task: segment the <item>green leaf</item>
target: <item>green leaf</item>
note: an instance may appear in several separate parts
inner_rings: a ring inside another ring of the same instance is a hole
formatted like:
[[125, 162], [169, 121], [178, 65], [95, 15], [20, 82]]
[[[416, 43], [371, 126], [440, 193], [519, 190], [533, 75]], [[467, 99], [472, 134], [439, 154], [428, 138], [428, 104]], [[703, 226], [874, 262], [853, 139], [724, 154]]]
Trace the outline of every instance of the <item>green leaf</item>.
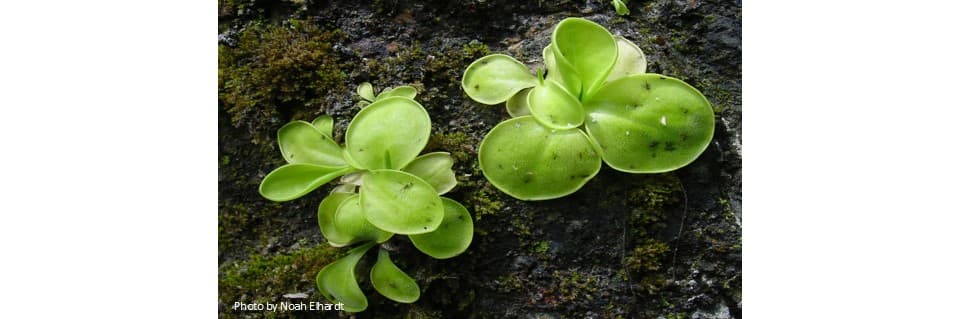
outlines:
[[431, 185], [436, 191], [440, 195], [447, 193], [455, 187], [457, 183], [452, 167], [454, 163], [452, 158], [449, 153], [443, 152], [433, 152], [418, 157], [404, 168], [403, 171], [410, 173], [419, 177]]
[[357, 88], [357, 94], [363, 99], [372, 103], [375, 99], [374, 90], [372, 85], [368, 82], [362, 82]]
[[321, 203], [318, 208], [318, 221], [322, 233], [330, 245], [336, 247], [341, 247], [364, 241], [372, 240], [380, 243], [389, 239], [393, 234], [381, 230], [375, 227], [364, 218], [359, 202], [359, 195], [347, 193], [331, 193]]
[[343, 193], [338, 193], [334, 192], [325, 197], [318, 207], [318, 223], [323, 236], [331, 246], [340, 247], [348, 245], [352, 237], [339, 231], [335, 224], [336, 214], [340, 205], [348, 198], [355, 196], [357, 194]]
[[502, 54], [493, 54], [481, 58], [475, 61], [465, 70], [462, 81], [462, 87], [469, 97], [480, 103], [491, 105], [503, 103], [522, 89], [532, 87], [537, 84], [537, 79], [532, 75], [527, 67], [512, 57]]
[[517, 117], [526, 115], [530, 115], [530, 111], [527, 102], [529, 94], [532, 88], [527, 88], [520, 91], [514, 95], [506, 101], [506, 108], [508, 113], [513, 117]]
[[[542, 53], [546, 70], [547, 70], [545, 78], [547, 80], [553, 80], [562, 85], [573, 95], [578, 96], [581, 83], [580, 79], [574, 75], [564, 77], [561, 73], [561, 71], [553, 51], [553, 45], [549, 44], [544, 48]], [[565, 83], [569, 80], [574, 82], [569, 84]], [[572, 72], [572, 67], [570, 71], [567, 72]]]
[[412, 174], [395, 170], [373, 170], [363, 176], [363, 185], [360, 189], [360, 199], [366, 219], [375, 226], [386, 231], [399, 234], [417, 234], [435, 231], [442, 221], [443, 209], [439, 195], [429, 183]]
[[641, 49], [632, 42], [622, 37], [618, 36], [616, 38], [618, 49], [618, 58], [616, 63], [606, 79], [607, 83], [629, 75], [638, 74], [642, 74], [646, 72], [646, 59]]
[[564, 84], [572, 94], [583, 99], [587, 98], [602, 85], [617, 59], [618, 55], [616, 42], [610, 33], [603, 27], [591, 21], [580, 18], [568, 18], [561, 21], [554, 30], [552, 37], [552, 49]]
[[531, 116], [523, 116], [502, 122], [492, 129], [483, 140], [479, 149], [479, 159], [480, 167], [486, 177], [495, 187], [516, 198], [523, 200], [543, 200], [561, 197], [574, 192], [580, 188], [599, 171], [602, 162], [593, 143], [580, 129], [564, 130], [553, 130], [542, 125]]
[[586, 129], [600, 146], [603, 159], [607, 164], [617, 170], [634, 173], [654, 173], [670, 171], [685, 166], [697, 158], [706, 148], [712, 138], [714, 129], [714, 115], [711, 105], [700, 92], [680, 80], [656, 74], [642, 74], [629, 76], [609, 83], [599, 90], [593, 98], [584, 103], [589, 119], [586, 123]]
[[559, 84], [551, 80], [546, 80], [540, 85], [533, 88], [529, 94], [528, 100], [527, 104], [531, 113], [537, 121], [546, 126], [555, 129], [566, 129], [575, 128], [581, 125], [584, 119], [584, 111], [579, 100]]
[[613, 4], [618, 15], [628, 15], [630, 12], [623, 1], [621, 0], [613, 0], [612, 3]]
[[357, 264], [362, 257], [375, 243], [369, 243], [351, 250], [348, 255], [326, 266], [319, 271], [316, 278], [318, 290], [324, 297], [334, 303], [339, 302], [344, 304], [344, 310], [348, 312], [359, 312], [363, 311], [367, 308], [368, 303], [366, 298], [359, 286], [356, 279], [355, 270]]
[[395, 265], [390, 259], [389, 254], [386, 250], [381, 248], [378, 255], [378, 259], [372, 268], [370, 274], [371, 282], [375, 289], [381, 294], [391, 300], [402, 303], [412, 303], [418, 300], [420, 296], [420, 288], [414, 280]]
[[342, 156], [342, 150], [338, 144], [311, 124], [303, 121], [294, 121], [285, 125], [278, 130], [278, 142], [280, 150], [285, 160], [290, 164], [304, 163], [328, 166], [345, 166], [347, 165]]
[[438, 229], [432, 232], [418, 235], [410, 235], [409, 237], [415, 247], [426, 254], [434, 258], [443, 259], [454, 257], [464, 252], [469, 246], [472, 241], [473, 235], [473, 221], [467, 209], [459, 203], [451, 199], [441, 197], [444, 208], [444, 215], [443, 220]]
[[429, 137], [431, 126], [430, 118], [426, 111], [420, 104], [413, 100], [401, 97], [389, 97], [373, 103], [359, 112], [351, 122], [346, 131], [345, 147], [351, 159], [355, 161], [359, 168], [370, 169], [381, 169], [402, 168], [413, 160], [425, 146]]
[[389, 90], [385, 90], [376, 97], [375, 101], [378, 101], [388, 97], [396, 96], [409, 98], [410, 99], [414, 99], [417, 94], [417, 90], [410, 86], [401, 86]]
[[347, 167], [334, 167], [309, 164], [287, 164], [276, 169], [267, 175], [261, 183], [259, 189], [260, 194], [267, 199], [274, 201], [289, 201], [300, 197], [324, 184], [336, 178], [352, 171], [354, 169]]
[[333, 136], [333, 128], [334, 122], [333, 118], [329, 115], [320, 115], [312, 121], [312, 125], [318, 130], [322, 133], [326, 134], [326, 136], [332, 138]]

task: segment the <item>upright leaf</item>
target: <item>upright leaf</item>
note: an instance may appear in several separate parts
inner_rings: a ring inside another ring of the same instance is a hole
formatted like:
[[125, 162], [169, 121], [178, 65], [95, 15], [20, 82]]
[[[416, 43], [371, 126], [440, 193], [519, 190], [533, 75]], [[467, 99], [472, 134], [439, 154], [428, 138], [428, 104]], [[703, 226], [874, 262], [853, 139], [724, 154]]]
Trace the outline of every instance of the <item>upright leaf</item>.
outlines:
[[372, 85], [368, 82], [362, 82], [357, 88], [357, 94], [363, 99], [367, 101], [371, 102], [375, 100], [374, 90]]
[[616, 63], [606, 79], [607, 83], [629, 75], [638, 74], [642, 74], [646, 72], [646, 59], [641, 49], [632, 42], [622, 37], [618, 36], [616, 38], [618, 49], [618, 58]]
[[411, 303], [417, 301], [420, 295], [420, 288], [414, 280], [395, 265], [390, 259], [389, 254], [386, 250], [381, 248], [378, 255], [378, 259], [372, 268], [370, 274], [371, 282], [375, 289], [382, 295], [394, 301], [402, 303]]
[[694, 88], [679, 80], [656, 74], [642, 74], [625, 77], [607, 84], [591, 99], [584, 103], [589, 118], [586, 123], [586, 130], [598, 143], [601, 148], [603, 160], [614, 169], [634, 173], [654, 173], [670, 171], [689, 164], [703, 152], [712, 138], [714, 129], [714, 116], [712, 107], [703, 95]]
[[375, 227], [366, 220], [359, 203], [359, 194], [332, 193], [320, 203], [318, 210], [318, 219], [322, 233], [331, 245], [335, 247], [341, 247], [364, 241], [375, 241], [379, 243], [387, 240], [393, 235]]
[[540, 85], [533, 88], [529, 94], [528, 100], [527, 104], [531, 113], [537, 121], [546, 126], [555, 129], [566, 129], [575, 128], [581, 125], [584, 119], [584, 111], [579, 100], [559, 84], [551, 80], [546, 80]]
[[443, 259], [454, 257], [464, 252], [469, 246], [472, 241], [473, 235], [473, 221], [467, 209], [457, 202], [447, 198], [441, 197], [444, 208], [444, 215], [442, 223], [437, 230], [423, 234], [409, 236], [412, 243], [421, 251], [434, 258]]
[[393, 233], [404, 234], [419, 234], [433, 231], [442, 223], [443, 209], [439, 195], [429, 183], [409, 173], [395, 170], [373, 170], [363, 176], [363, 186], [360, 190], [360, 199], [363, 211], [368, 221], [380, 229]]
[[355, 116], [346, 131], [345, 146], [351, 160], [356, 162], [359, 167], [372, 170], [381, 169], [402, 168], [413, 160], [420, 152], [427, 143], [431, 127], [430, 117], [422, 106], [413, 100], [401, 97], [390, 97], [375, 102], [362, 110]]
[[320, 115], [312, 121], [312, 125], [316, 128], [322, 133], [326, 134], [326, 136], [332, 138], [333, 136], [333, 129], [334, 121], [331, 115]]
[[[603, 27], [591, 21], [580, 18], [568, 18], [561, 21], [554, 30], [552, 37], [552, 48], [560, 72], [569, 91], [582, 99], [590, 96], [602, 84], [612, 68], [618, 57], [617, 45], [611, 34]], [[575, 88], [578, 79], [580, 86]]]
[[475, 61], [465, 70], [462, 81], [462, 87], [469, 97], [480, 103], [491, 105], [502, 103], [524, 88], [534, 87], [537, 83], [537, 79], [532, 75], [527, 67], [512, 57], [501, 54], [493, 54], [481, 58]]
[[527, 88], [520, 91], [516, 94], [509, 98], [506, 102], [506, 108], [508, 113], [513, 117], [517, 117], [526, 115], [530, 115], [529, 107], [527, 103], [529, 94], [532, 88]]
[[316, 278], [318, 290], [324, 297], [332, 302], [339, 302], [344, 304], [344, 310], [348, 312], [359, 312], [363, 311], [367, 308], [368, 303], [366, 298], [359, 286], [356, 279], [355, 270], [357, 264], [362, 257], [375, 243], [369, 243], [351, 250], [348, 255], [324, 267], [318, 273]]

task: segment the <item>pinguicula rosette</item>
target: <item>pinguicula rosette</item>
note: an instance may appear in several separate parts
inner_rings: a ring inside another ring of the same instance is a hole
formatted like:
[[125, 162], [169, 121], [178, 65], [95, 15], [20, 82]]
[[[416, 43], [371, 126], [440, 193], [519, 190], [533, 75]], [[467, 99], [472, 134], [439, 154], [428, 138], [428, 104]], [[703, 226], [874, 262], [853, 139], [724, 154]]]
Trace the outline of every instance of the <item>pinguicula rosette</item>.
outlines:
[[583, 18], [566, 18], [553, 29], [551, 43], [542, 51], [547, 74], [532, 75], [526, 66], [510, 56], [499, 54], [485, 56], [472, 63], [463, 74], [462, 86], [467, 95], [477, 102], [492, 105], [506, 102], [507, 111], [513, 118], [500, 123], [487, 134], [478, 150], [480, 167], [486, 178], [498, 189], [520, 200], [544, 200], [566, 196], [578, 190], [599, 172], [602, 162], [617, 170], [630, 173], [656, 173], [672, 171], [691, 163], [704, 151], [713, 137], [714, 127], [713, 107], [699, 91], [680, 80], [662, 75], [646, 73], [646, 59], [639, 47], [623, 37], [615, 37], [602, 26]]
[[[346, 256], [324, 267], [317, 275], [318, 290], [329, 300], [343, 303], [345, 311], [358, 312], [367, 309], [367, 300], [354, 275], [358, 262], [374, 246], [388, 241], [394, 234], [407, 235], [416, 248], [433, 258], [442, 259], [454, 257], [464, 252], [471, 243], [473, 235], [473, 219], [463, 205], [442, 195], [452, 190], [457, 184], [452, 168], [454, 161], [448, 152], [421, 153], [430, 137], [431, 121], [426, 110], [415, 100], [416, 90], [408, 86], [402, 86], [374, 96], [372, 85], [365, 83], [358, 87], [362, 109], [349, 123], [342, 146], [333, 139], [333, 118], [323, 114], [312, 122], [292, 121], [278, 130], [279, 148], [287, 164], [275, 169], [264, 178], [259, 189], [261, 196], [274, 201], [289, 201], [303, 196], [339, 177], [339, 183], [318, 206], [318, 220], [321, 231], [330, 245], [337, 247], [356, 245]], [[387, 298], [402, 303], [413, 303], [421, 296], [417, 282], [394, 264], [387, 249], [379, 248], [377, 261], [370, 270], [370, 279], [374, 289]]]

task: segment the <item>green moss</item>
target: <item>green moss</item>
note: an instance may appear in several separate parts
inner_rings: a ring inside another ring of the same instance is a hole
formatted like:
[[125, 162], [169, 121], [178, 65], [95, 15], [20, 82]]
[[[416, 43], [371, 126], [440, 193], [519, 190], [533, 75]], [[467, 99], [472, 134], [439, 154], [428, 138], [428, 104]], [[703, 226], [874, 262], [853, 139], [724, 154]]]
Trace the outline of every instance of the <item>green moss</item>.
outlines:
[[474, 140], [469, 137], [465, 132], [439, 132], [430, 136], [430, 138], [424, 152], [443, 151], [450, 153], [456, 163], [466, 163], [472, 160], [471, 156], [475, 153]]
[[627, 254], [625, 258], [625, 265], [628, 270], [634, 274], [638, 286], [644, 291], [649, 294], [655, 294], [668, 283], [664, 274], [660, 272], [663, 263], [670, 249], [665, 243], [650, 239], [647, 239], [641, 244], [634, 248], [634, 250]]
[[476, 40], [472, 40], [472, 41], [462, 47], [464, 55], [471, 56], [471, 57], [476, 56], [480, 56], [480, 57], [488, 55], [492, 51], [490, 51], [488, 46]]
[[[321, 268], [345, 254], [345, 250], [339, 249], [324, 244], [309, 248], [303, 248], [290, 253], [270, 256], [254, 255], [247, 260], [224, 266], [220, 270], [219, 291], [219, 298], [221, 302], [229, 305], [236, 301], [251, 302], [249, 301], [275, 302], [281, 300], [283, 294], [307, 291], [315, 287], [315, 277]], [[322, 299], [321, 295], [310, 296], [318, 300]]]
[[531, 252], [537, 254], [542, 255], [546, 253], [549, 249], [550, 248], [549, 243], [550, 242], [542, 240], [534, 243], [530, 249]]
[[575, 301], [580, 299], [593, 300], [597, 297], [596, 294], [600, 285], [601, 277], [585, 273], [575, 270], [565, 271], [554, 271], [553, 276], [554, 284], [553, 291], [556, 295], [557, 301], [564, 303]]
[[515, 291], [519, 291], [523, 286], [520, 280], [513, 274], [508, 274], [500, 277], [496, 280], [499, 284], [497, 287], [498, 292], [507, 293]]
[[[235, 46], [219, 45], [219, 101], [229, 114], [232, 124], [263, 136], [272, 136], [277, 124], [293, 118], [307, 118], [323, 110], [323, 100], [332, 92], [343, 89], [346, 76], [341, 69], [337, 56], [332, 50], [332, 42], [342, 41], [343, 35], [339, 30], [324, 30], [312, 22], [292, 20], [282, 26], [270, 24], [255, 23], [248, 26], [239, 34]], [[263, 142], [254, 135], [254, 143]], [[296, 114], [308, 110], [309, 114]]]

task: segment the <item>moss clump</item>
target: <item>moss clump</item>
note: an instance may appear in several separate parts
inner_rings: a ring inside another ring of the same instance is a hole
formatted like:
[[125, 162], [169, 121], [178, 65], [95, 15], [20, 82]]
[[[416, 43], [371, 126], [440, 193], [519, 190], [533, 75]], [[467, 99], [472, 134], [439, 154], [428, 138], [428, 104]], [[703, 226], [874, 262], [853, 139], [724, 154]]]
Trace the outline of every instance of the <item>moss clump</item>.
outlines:
[[[326, 31], [311, 22], [293, 20], [281, 25], [255, 23], [248, 26], [240, 32], [235, 46], [220, 44], [219, 49], [219, 98], [225, 110], [229, 113], [233, 126], [246, 128], [251, 132], [274, 132], [273, 126], [294, 116], [297, 108], [308, 110], [313, 114], [318, 110], [323, 111], [323, 101], [332, 91], [344, 89], [346, 74], [340, 70], [338, 57], [332, 50], [332, 42], [342, 41], [343, 35], [338, 31]], [[254, 143], [262, 142], [255, 135]]]
[[595, 295], [601, 283], [601, 277], [599, 276], [580, 272], [575, 270], [569, 271], [554, 271], [553, 276], [555, 287], [554, 291], [557, 303], [567, 303], [581, 299], [594, 300], [596, 296]]
[[667, 209], [680, 203], [683, 198], [682, 187], [678, 178], [674, 174], [667, 174], [645, 175], [634, 181], [633, 188], [625, 194], [626, 203], [631, 207], [630, 222], [634, 233], [634, 237], [647, 238], [666, 228]]
[[637, 284], [642, 290], [649, 294], [653, 294], [659, 291], [666, 283], [665, 276], [660, 272], [662, 264], [670, 248], [665, 243], [651, 239], [647, 239], [641, 244], [635, 247], [633, 251], [626, 255], [625, 260], [626, 268], [638, 277]]
[[469, 137], [465, 132], [440, 132], [431, 135], [424, 152], [441, 151], [450, 152], [455, 162], [459, 164], [465, 164], [471, 161], [476, 152], [474, 145], [476, 145], [475, 141]]
[[[219, 292], [219, 301], [228, 306], [236, 301], [253, 302], [276, 302], [280, 300], [283, 294], [308, 291], [315, 289], [315, 277], [321, 268], [343, 255], [343, 250], [326, 245], [319, 245], [311, 248], [302, 248], [291, 253], [271, 256], [253, 255], [250, 259], [224, 266], [220, 269]], [[323, 298], [316, 295], [310, 298]]]

